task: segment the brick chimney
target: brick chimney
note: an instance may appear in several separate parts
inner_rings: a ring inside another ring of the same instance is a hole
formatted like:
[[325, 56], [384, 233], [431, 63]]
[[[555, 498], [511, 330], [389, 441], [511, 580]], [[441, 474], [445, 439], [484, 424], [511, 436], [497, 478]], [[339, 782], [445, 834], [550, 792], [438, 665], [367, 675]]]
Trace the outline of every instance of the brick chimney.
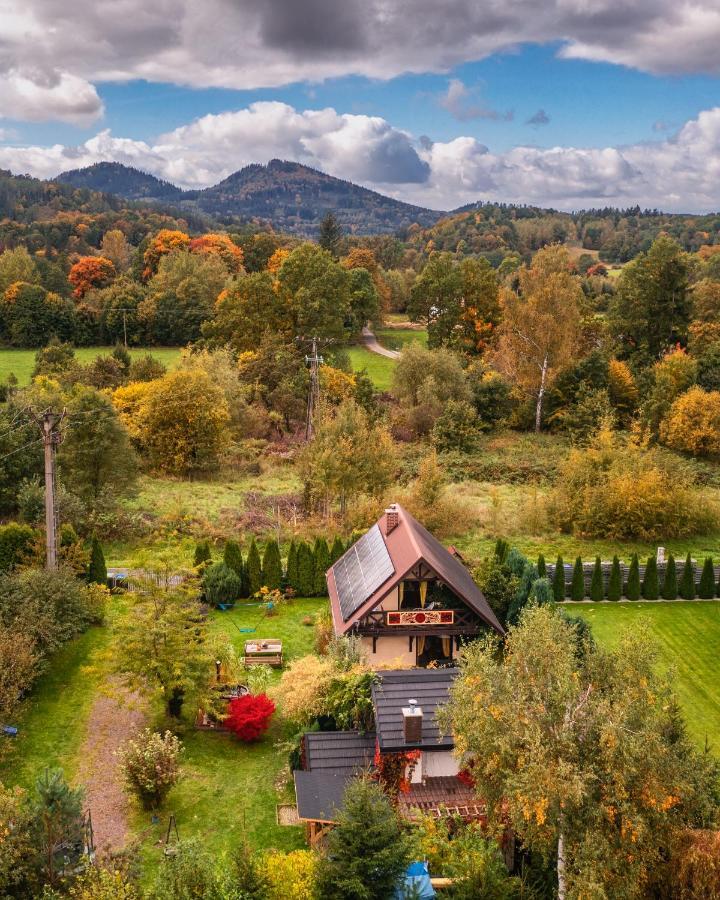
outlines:
[[385, 532], [388, 536], [399, 524], [399, 512], [396, 505], [393, 505], [385, 510]]
[[422, 742], [423, 713], [422, 709], [418, 706], [416, 699], [410, 699], [407, 707], [402, 708], [404, 742], [410, 744], [416, 744]]

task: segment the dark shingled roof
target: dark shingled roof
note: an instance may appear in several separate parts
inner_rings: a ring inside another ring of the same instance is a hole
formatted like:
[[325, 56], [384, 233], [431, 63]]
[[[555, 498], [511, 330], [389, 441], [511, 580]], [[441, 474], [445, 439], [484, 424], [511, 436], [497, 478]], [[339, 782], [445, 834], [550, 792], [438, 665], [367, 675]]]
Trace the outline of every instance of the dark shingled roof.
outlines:
[[348, 782], [355, 775], [371, 766], [374, 758], [376, 739], [375, 733], [360, 734], [356, 731], [342, 732], [314, 732], [305, 734], [306, 760], [308, 771], [295, 771], [294, 775], [298, 815], [300, 819], [325, 822], [335, 821], [342, 806], [343, 795]]
[[[454, 747], [452, 735], [442, 735], [436, 720], [437, 709], [448, 702], [450, 688], [457, 673], [457, 668], [419, 669], [384, 671], [378, 673], [379, 682], [372, 687], [372, 698], [375, 711], [376, 729], [380, 749], [385, 752], [393, 752], [411, 749], [449, 750]], [[422, 742], [410, 744], [405, 742], [403, 724], [402, 708], [407, 707], [410, 699], [416, 700], [423, 713]]]

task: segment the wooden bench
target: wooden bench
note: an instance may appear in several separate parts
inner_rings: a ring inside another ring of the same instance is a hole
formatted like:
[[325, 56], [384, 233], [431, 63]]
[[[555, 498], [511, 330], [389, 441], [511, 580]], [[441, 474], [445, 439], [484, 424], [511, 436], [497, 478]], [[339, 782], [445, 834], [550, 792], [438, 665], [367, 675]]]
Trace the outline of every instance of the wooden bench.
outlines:
[[245, 642], [243, 663], [246, 667], [257, 665], [269, 665], [275, 667], [281, 667], [283, 664], [282, 641], [275, 639], [268, 639], [264, 640], [253, 640]]

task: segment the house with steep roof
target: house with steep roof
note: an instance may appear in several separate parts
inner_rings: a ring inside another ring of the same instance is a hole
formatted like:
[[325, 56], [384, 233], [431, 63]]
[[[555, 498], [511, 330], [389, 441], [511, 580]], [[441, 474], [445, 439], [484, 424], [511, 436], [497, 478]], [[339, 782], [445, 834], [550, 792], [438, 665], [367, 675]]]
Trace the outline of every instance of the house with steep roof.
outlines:
[[363, 644], [370, 665], [421, 666], [451, 664], [463, 642], [475, 638], [490, 629], [502, 634], [503, 628], [457, 552], [448, 550], [402, 506], [395, 504], [326, 572], [335, 635], [357, 635]]

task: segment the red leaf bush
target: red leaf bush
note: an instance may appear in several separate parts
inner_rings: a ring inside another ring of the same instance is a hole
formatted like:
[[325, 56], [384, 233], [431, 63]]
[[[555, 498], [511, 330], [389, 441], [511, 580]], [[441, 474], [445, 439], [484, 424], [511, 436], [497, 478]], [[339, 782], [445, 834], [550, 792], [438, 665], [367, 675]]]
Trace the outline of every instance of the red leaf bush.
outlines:
[[270, 720], [276, 708], [272, 700], [265, 693], [257, 695], [247, 695], [231, 700], [229, 706], [229, 714], [224, 724], [240, 739], [245, 742], [257, 741], [269, 727]]

